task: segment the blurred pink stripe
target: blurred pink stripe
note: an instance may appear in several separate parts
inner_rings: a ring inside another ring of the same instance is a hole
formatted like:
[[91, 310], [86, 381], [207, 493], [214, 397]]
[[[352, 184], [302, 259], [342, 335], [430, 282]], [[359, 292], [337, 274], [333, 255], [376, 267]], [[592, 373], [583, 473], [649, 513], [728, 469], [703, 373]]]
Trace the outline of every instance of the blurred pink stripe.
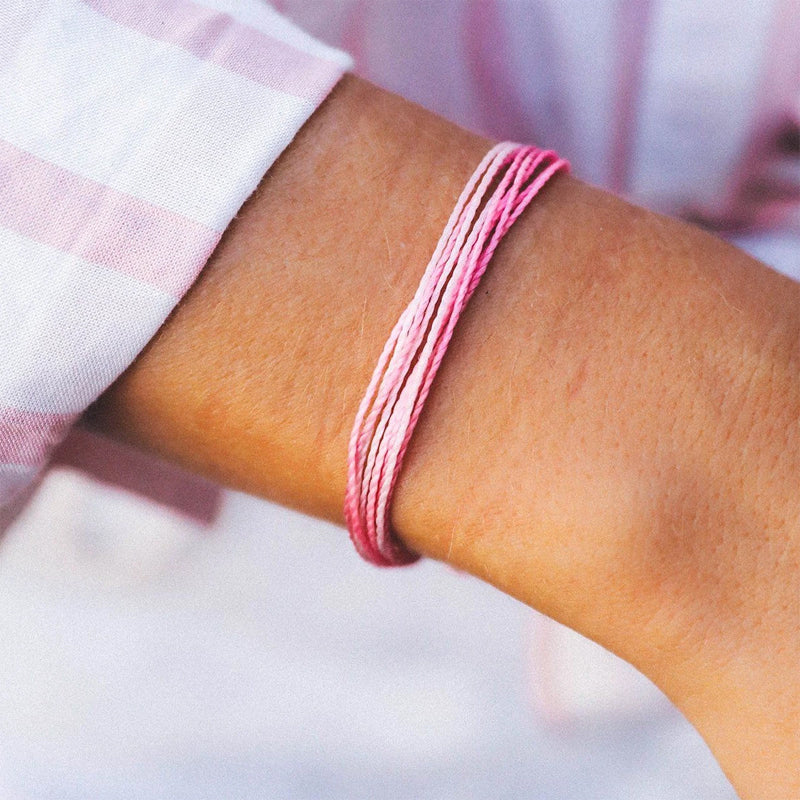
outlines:
[[82, 0], [85, 4], [112, 21], [157, 40], [177, 46], [203, 60], [211, 62], [269, 88], [315, 102], [322, 100], [341, 70], [334, 62], [307, 53], [244, 24], [238, 22], [229, 15], [199, 6], [186, 0]]
[[650, 0], [623, 0], [619, 13], [616, 18], [617, 33], [615, 94], [614, 101], [614, 125], [609, 156], [609, 173], [608, 180], [610, 188], [617, 192], [624, 192], [628, 186], [633, 157], [638, 111], [644, 68], [645, 47], [652, 9]]
[[508, 53], [510, 49], [507, 39], [507, 30], [496, 0], [470, 0], [465, 10], [464, 21], [464, 41], [471, 77], [482, 98], [480, 109], [483, 119], [482, 132], [498, 138], [510, 139], [522, 142], [535, 140], [534, 129], [535, 125], [531, 118], [531, 111], [519, 98], [517, 89], [520, 79], [509, 63]]
[[366, 21], [369, 10], [362, 0], [353, 0], [347, 13], [345, 26], [339, 41], [340, 46], [350, 54], [363, 71], [367, 62], [366, 55], [367, 51], [366, 42]]
[[[773, 162], [785, 156], [778, 149], [780, 135], [788, 123], [800, 123], [800, 5], [794, 0], [781, 0], [775, 4], [771, 29], [764, 50], [765, 57], [756, 94], [757, 102], [752, 114], [749, 135], [735, 171], [726, 188], [720, 210], [712, 221], [717, 226], [744, 229], [762, 226], [775, 227], [786, 224], [791, 227], [791, 218], [796, 217], [800, 196], [790, 197], [778, 181], [769, 192], [767, 185], [774, 173]], [[760, 193], [761, 203], [756, 200]]]
[[223, 494], [221, 488], [200, 477], [132, 447], [77, 426], [69, 434], [53, 455], [53, 464], [76, 468], [102, 483], [126, 490], [179, 512], [197, 522], [208, 525], [216, 519], [221, 506]]
[[0, 407], [0, 463], [36, 466], [45, 463], [50, 450], [62, 440], [71, 424], [75, 421], [77, 414], [49, 414], [4, 407]]
[[178, 299], [183, 295], [211, 254], [220, 236], [218, 232], [182, 216], [61, 168], [0, 140], [0, 225], [29, 238], [98, 265], [126, 274], [160, 289]]

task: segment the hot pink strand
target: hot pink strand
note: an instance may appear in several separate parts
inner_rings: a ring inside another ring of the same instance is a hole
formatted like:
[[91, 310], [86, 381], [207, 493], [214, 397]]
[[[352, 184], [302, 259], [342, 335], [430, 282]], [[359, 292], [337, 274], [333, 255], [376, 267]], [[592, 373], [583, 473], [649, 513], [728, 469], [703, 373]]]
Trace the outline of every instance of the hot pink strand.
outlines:
[[390, 528], [391, 501], [406, 450], [459, 318], [475, 290], [503, 236], [550, 178], [569, 164], [551, 151], [503, 142], [490, 149], [462, 191], [413, 298], [400, 317], [384, 347], [357, 413], [349, 444], [345, 516], [352, 541], [363, 558], [379, 566], [397, 566], [415, 562], [420, 557], [408, 549]]

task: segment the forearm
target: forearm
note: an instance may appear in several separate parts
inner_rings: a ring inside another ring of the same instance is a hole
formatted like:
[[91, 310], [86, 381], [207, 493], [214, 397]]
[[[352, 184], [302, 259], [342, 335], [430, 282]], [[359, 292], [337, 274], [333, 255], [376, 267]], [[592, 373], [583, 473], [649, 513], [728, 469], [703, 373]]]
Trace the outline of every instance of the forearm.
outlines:
[[[745, 797], [788, 797], [797, 720], [790, 713], [757, 719], [759, 704], [798, 701], [791, 683], [797, 651], [798, 475], [800, 471], [800, 289], [723, 243], [688, 226], [641, 211], [561, 175], [536, 200], [505, 239], [458, 327], [411, 444], [392, 507], [394, 526], [411, 548], [459, 566], [592, 637], [640, 667], [675, 699], [698, 726]], [[93, 411], [94, 424], [230, 485], [341, 522], [350, 426], [384, 341], [414, 291], [459, 192], [490, 143], [354, 79], [346, 79], [307, 125], [230, 227], [200, 279], [150, 346]], [[734, 741], [714, 725], [733, 725], [738, 703], [753, 729]], [[708, 710], [718, 681], [719, 710]], [[764, 653], [782, 684], [769, 678]]]

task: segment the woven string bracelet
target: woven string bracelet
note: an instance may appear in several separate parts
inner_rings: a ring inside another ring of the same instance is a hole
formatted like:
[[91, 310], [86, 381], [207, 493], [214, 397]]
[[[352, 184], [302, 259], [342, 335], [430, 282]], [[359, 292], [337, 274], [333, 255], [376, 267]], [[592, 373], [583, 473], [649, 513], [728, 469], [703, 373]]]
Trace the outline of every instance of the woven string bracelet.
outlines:
[[383, 350], [357, 414], [349, 443], [348, 477], [344, 512], [351, 538], [360, 556], [378, 566], [400, 566], [415, 562], [420, 556], [407, 549], [392, 530], [389, 519], [392, 495], [409, 441], [457, 322], [503, 236], [543, 186], [558, 171], [570, 166], [554, 152], [507, 142], [494, 146], [483, 159], [461, 193], [414, 297], [400, 317]]

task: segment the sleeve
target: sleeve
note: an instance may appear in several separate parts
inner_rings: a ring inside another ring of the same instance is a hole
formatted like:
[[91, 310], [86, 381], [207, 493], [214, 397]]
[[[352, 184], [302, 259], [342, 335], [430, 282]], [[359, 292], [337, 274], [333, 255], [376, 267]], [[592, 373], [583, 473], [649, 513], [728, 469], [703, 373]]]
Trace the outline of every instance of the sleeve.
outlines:
[[24, 502], [56, 447], [82, 413], [136, 357], [198, 275], [229, 222], [288, 143], [350, 65], [349, 57], [310, 38], [259, 0], [5, 0], [0, 7], [0, 530], [6, 527]]

